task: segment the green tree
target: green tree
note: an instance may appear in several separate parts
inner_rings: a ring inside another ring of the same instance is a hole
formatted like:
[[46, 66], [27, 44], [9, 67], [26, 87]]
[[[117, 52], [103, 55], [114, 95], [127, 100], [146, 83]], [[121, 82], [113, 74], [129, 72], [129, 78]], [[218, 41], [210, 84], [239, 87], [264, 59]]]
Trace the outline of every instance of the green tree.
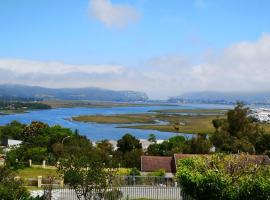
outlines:
[[99, 156], [99, 161], [105, 164], [106, 166], [111, 167], [112, 167], [113, 163], [112, 158], [114, 152], [113, 147], [113, 145], [107, 140], [103, 140], [98, 142], [97, 142], [95, 151], [97, 155], [98, 158]]
[[44, 131], [42, 130], [50, 127], [46, 124], [42, 122], [37, 121], [33, 121], [33, 122], [25, 127], [22, 134], [23, 134], [22, 139], [25, 141], [30, 141], [32, 142], [34, 140], [35, 136], [36, 136], [42, 132], [40, 131]]
[[215, 147], [217, 151], [237, 153], [238, 152], [255, 152], [256, 142], [263, 132], [263, 130], [259, 127], [258, 123], [254, 122], [249, 115], [250, 111], [249, 108], [245, 107], [243, 103], [238, 102], [233, 110], [228, 110], [226, 119], [217, 119], [213, 121], [213, 125], [216, 129], [215, 134], [210, 138]]
[[267, 153], [269, 156], [270, 146], [270, 135], [269, 133], [265, 133], [261, 135], [256, 142], [255, 146], [257, 153], [263, 154], [261, 153]]
[[77, 157], [93, 157], [93, 145], [91, 141], [85, 136], [77, 135], [74, 136], [69, 138], [70, 139], [65, 140], [64, 147], [64, 158]]
[[210, 149], [212, 146], [211, 142], [207, 139], [207, 135], [205, 134], [197, 134], [196, 137], [191, 138], [191, 139], [186, 141], [186, 145], [184, 147], [183, 151], [184, 153], [197, 154], [208, 154], [210, 151]]
[[2, 127], [1, 132], [2, 137], [7, 137], [9, 138], [21, 140], [22, 138], [22, 134], [25, 127], [25, 125], [20, 123], [21, 122], [15, 121], [10, 122], [12, 123], [6, 124], [6, 125]]
[[3, 200], [8, 200], [23, 199], [27, 199], [29, 196], [29, 194], [27, 190], [23, 187], [21, 182], [17, 180], [15, 180], [15, 176], [11, 170], [8, 166], [0, 166], [0, 199]]
[[163, 156], [171, 156], [175, 153], [179, 153], [182, 152], [186, 144], [186, 140], [185, 137], [181, 136], [175, 136], [173, 137], [172, 137], [168, 140], [166, 140], [159, 144], [155, 143], [152, 144], [148, 146], [147, 153], [148, 155]]
[[117, 150], [114, 154], [114, 158], [112, 159], [116, 158], [115, 160], [119, 163], [124, 167], [135, 167], [139, 168], [140, 166], [140, 158], [143, 153], [142, 148], [142, 146], [139, 140], [135, 137], [129, 134], [125, 134], [121, 139], [117, 141], [117, 145], [118, 149]]
[[93, 161], [91, 158], [86, 159], [85, 157], [74, 157], [67, 160], [62, 161], [60, 165], [59, 170], [63, 177], [66, 184], [68, 184], [75, 192], [78, 199], [82, 200], [99, 199], [103, 199], [106, 193], [106, 190], [109, 186], [111, 182], [111, 175], [109, 171], [105, 169], [103, 163]]
[[118, 152], [119, 151], [123, 153], [129, 152], [136, 149], [142, 149], [142, 146], [139, 140], [134, 137], [133, 135], [129, 134], [125, 134], [121, 139], [117, 141]]

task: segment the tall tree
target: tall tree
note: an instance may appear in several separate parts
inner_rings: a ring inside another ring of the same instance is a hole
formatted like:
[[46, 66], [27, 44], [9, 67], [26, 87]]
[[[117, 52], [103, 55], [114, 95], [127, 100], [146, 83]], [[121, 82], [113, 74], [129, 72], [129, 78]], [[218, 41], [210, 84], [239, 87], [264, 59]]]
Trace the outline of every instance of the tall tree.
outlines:
[[250, 109], [244, 106], [244, 103], [238, 102], [234, 109], [228, 111], [227, 114], [226, 119], [216, 119], [213, 121], [213, 125], [216, 129], [215, 134], [211, 138], [211, 140], [218, 151], [235, 153], [239, 152], [251, 152], [249, 153], [255, 152], [256, 142], [263, 132], [263, 130], [259, 127], [258, 123], [254, 122], [250, 116]]
[[121, 139], [117, 141], [118, 152], [119, 151], [123, 153], [129, 152], [136, 149], [142, 149], [142, 145], [138, 139], [137, 138], [130, 134], [125, 134]]

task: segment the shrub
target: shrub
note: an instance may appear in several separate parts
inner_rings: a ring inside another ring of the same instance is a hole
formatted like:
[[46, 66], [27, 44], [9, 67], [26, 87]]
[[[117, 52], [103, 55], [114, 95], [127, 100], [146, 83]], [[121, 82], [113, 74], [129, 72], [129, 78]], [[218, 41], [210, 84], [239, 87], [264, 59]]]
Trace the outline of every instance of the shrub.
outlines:
[[160, 177], [164, 177], [166, 173], [165, 169], [161, 169], [157, 170], [153, 172], [149, 173], [149, 176], [155, 176]]
[[104, 199], [107, 200], [117, 200], [122, 198], [123, 196], [123, 194], [120, 190], [114, 189], [113, 190], [107, 191], [104, 196]]
[[134, 176], [140, 176], [140, 171], [135, 167], [131, 169], [129, 173], [129, 175]]
[[254, 157], [244, 154], [236, 155], [229, 155], [217, 154], [210, 156], [198, 156], [191, 158], [183, 159], [179, 161], [177, 176], [179, 183], [182, 187], [183, 191], [195, 199], [200, 200], [258, 200], [265, 200], [270, 199], [270, 180], [269, 176], [270, 172], [270, 168], [254, 162]]
[[8, 200], [23, 199], [27, 199], [29, 196], [29, 194], [27, 190], [23, 187], [21, 182], [17, 180], [15, 180], [14, 175], [10, 169], [6, 166], [0, 166], [0, 199], [3, 200]]

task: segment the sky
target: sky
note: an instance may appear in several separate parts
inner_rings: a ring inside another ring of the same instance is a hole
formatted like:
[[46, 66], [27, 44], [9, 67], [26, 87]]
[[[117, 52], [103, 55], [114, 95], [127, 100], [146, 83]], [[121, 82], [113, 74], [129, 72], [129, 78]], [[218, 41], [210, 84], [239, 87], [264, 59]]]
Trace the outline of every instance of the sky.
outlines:
[[270, 78], [270, 0], [128, 0], [14, 0], [0, 0], [0, 84], [19, 84], [43, 86], [53, 88], [62, 88], [97, 87], [116, 90], [132, 90], [146, 92], [151, 99], [164, 99], [187, 92], [198, 91], [269, 91]]

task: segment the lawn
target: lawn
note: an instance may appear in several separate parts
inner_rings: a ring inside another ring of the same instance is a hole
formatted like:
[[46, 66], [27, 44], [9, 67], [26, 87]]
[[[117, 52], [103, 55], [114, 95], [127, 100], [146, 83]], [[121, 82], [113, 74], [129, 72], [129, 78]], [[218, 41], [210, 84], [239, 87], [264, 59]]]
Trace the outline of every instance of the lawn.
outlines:
[[59, 175], [57, 171], [57, 169], [47, 169], [36, 167], [27, 167], [29, 168], [20, 169], [16, 171], [17, 175], [22, 178], [37, 178], [38, 176], [47, 177], [51, 176], [52, 177], [59, 177]]

